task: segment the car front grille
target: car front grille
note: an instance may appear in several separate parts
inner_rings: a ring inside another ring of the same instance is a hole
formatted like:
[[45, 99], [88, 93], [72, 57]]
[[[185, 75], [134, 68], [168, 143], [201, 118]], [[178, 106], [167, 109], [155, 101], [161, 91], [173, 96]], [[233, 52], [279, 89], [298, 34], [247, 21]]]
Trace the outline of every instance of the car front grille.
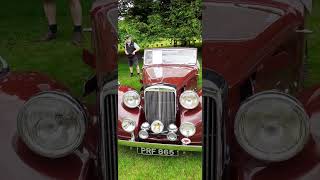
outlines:
[[204, 175], [203, 173], [203, 177], [215, 177], [216, 175], [216, 160], [217, 162], [216, 154], [217, 156], [216, 149], [216, 108], [216, 102], [214, 98], [205, 96], [203, 98], [203, 120], [204, 124], [203, 125], [204, 129], [203, 146], [204, 146], [203, 153], [205, 157], [205, 164], [203, 164], [203, 165], [206, 170]]
[[118, 109], [118, 97], [117, 92], [116, 82], [110, 83], [113, 87], [105, 88], [102, 93], [100, 101], [101, 101], [101, 110], [102, 110], [100, 126], [101, 128], [101, 142], [100, 146], [101, 160], [101, 166], [103, 177], [103, 179], [113, 180], [118, 179], [118, 172], [117, 168], [118, 164], [117, 149], [117, 135], [116, 131], [117, 129]]
[[166, 130], [170, 123], [175, 123], [176, 119], [176, 92], [174, 88], [167, 86], [154, 86], [146, 88], [144, 96], [144, 107], [146, 119], [151, 125], [154, 120], [159, 120], [164, 124], [165, 130]]

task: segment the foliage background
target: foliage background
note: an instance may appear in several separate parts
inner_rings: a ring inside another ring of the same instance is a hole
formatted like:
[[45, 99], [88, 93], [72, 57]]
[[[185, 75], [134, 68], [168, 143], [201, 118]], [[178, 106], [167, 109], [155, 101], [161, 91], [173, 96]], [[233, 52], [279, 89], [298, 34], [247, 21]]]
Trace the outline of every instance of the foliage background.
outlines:
[[178, 45], [184, 46], [192, 44], [194, 46], [196, 42], [201, 42], [201, 0], [177, 0], [173, 1], [167, 0], [119, 0], [120, 17], [118, 23], [120, 49], [122, 49], [123, 43], [127, 34], [132, 35], [137, 42], [143, 47], [148, 47], [155, 46], [154, 43], [159, 43], [163, 45], [170, 46]]

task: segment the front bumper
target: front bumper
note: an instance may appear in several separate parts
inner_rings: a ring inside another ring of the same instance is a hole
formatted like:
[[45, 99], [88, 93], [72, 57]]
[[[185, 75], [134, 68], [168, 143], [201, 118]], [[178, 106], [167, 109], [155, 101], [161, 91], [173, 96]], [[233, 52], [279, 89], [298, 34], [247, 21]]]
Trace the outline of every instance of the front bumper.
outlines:
[[153, 148], [160, 149], [176, 150], [181, 151], [198, 152], [202, 152], [202, 146], [188, 145], [181, 145], [167, 144], [153, 143], [139, 142], [124, 140], [118, 140], [118, 145], [133, 147]]

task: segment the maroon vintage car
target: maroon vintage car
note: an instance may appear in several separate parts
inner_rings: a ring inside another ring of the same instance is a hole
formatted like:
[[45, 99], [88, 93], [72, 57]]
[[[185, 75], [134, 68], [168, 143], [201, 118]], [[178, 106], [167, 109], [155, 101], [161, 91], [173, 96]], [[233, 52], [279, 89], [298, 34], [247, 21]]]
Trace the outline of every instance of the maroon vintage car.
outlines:
[[306, 41], [306, 33], [310, 33], [305, 24], [306, 15], [311, 8], [312, 0], [307, 0], [204, 0], [203, 25], [203, 113], [204, 128], [203, 179], [250, 180], [315, 180], [320, 179], [320, 135], [320, 86], [315, 86], [311, 88], [303, 88], [307, 60]]
[[144, 52], [143, 76], [141, 82], [143, 87], [139, 93], [129, 86], [120, 85], [118, 93], [118, 107], [119, 111], [118, 118], [118, 132], [119, 144], [136, 147], [138, 147], [138, 153], [152, 155], [163, 155], [168, 156], [173, 155], [177, 155], [178, 150], [201, 151], [202, 137], [202, 91], [198, 88], [199, 66], [197, 59], [197, 48], [157, 48], [155, 49], [146, 49]]
[[117, 104], [117, 49], [112, 45], [117, 44], [116, 26], [118, 13], [117, 1], [106, 0], [94, 2], [91, 13], [92, 20], [94, 55], [89, 54], [86, 50], [84, 54], [85, 62], [96, 69], [96, 76], [86, 83], [86, 95], [97, 88], [97, 101], [96, 108], [82, 103], [70, 95], [68, 89], [59, 83], [42, 74], [34, 72], [18, 72], [10, 71], [8, 64], [0, 57], [0, 167], [1, 179], [30, 179], [34, 180], [53, 179], [77, 179], [81, 180], [104, 179], [108, 180], [117, 178], [116, 114]]

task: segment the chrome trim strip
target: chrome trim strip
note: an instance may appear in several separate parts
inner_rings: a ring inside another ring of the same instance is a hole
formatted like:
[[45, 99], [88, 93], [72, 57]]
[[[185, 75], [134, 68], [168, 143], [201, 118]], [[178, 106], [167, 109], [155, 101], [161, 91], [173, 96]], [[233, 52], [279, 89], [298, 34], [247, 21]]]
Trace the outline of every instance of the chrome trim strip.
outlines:
[[184, 151], [197, 152], [202, 152], [202, 146], [190, 145], [181, 145], [167, 144], [153, 143], [137, 142], [133, 142], [125, 140], [118, 140], [118, 144], [123, 146], [136, 147], [153, 148], [163, 149], [174, 150]]

